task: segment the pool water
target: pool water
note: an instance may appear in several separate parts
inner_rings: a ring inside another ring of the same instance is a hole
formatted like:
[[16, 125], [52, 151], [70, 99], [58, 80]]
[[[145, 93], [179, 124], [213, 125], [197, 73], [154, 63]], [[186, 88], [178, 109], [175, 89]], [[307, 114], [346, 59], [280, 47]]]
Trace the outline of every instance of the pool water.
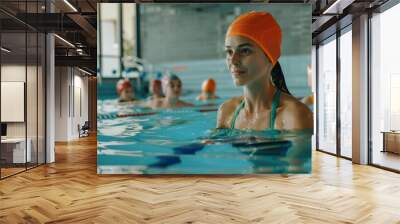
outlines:
[[203, 107], [198, 106], [175, 109], [165, 109], [155, 110], [143, 108], [128, 104], [122, 104], [113, 99], [98, 100], [98, 149], [97, 172], [101, 174], [243, 174], [266, 173], [309, 173], [311, 169], [311, 140], [312, 130], [290, 131], [267, 130], [263, 131], [245, 131], [225, 129], [221, 130], [215, 129], [218, 105], [226, 99], [208, 102], [215, 104]]

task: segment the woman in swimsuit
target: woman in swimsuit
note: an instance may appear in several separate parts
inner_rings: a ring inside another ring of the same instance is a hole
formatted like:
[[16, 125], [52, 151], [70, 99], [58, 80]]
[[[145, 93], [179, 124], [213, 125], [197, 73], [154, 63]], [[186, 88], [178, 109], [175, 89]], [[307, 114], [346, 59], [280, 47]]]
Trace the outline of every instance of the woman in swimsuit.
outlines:
[[264, 12], [251, 12], [238, 17], [230, 26], [227, 32], [225, 40], [226, 62], [234, 82], [236, 86], [242, 86], [244, 94], [240, 97], [236, 97], [226, 101], [221, 105], [218, 111], [217, 128], [245, 129], [258, 130], [272, 129], [291, 130], [295, 130], [313, 128], [313, 115], [309, 108], [291, 95], [287, 89], [278, 61], [280, 54], [281, 41], [282, 37], [281, 29], [271, 14]]

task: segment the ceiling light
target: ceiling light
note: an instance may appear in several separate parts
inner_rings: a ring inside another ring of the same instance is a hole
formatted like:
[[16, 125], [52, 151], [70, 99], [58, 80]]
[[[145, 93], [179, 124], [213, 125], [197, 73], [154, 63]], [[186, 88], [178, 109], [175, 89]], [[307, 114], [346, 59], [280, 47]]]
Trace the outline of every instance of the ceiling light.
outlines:
[[1, 46], [1, 51], [3, 51], [7, 53], [10, 53], [12, 51], [6, 48], [2, 47]]
[[343, 14], [343, 10], [345, 9], [355, 2], [357, 1], [355, 0], [337, 0], [332, 4], [321, 14], [327, 15], [331, 14], [332, 15], [336, 15]]
[[337, 11], [337, 9], [333, 11], [335, 12], [331, 12], [333, 8], [334, 9], [335, 9], [341, 0], [337, 0], [325, 10], [324, 11], [322, 14], [330, 14], [334, 13], [339, 14], [335, 11]]
[[78, 11], [68, 0], [64, 0], [64, 1], [73, 11], [78, 12]]
[[87, 71], [82, 69], [78, 67], [79, 70], [84, 73], [91, 76], [92, 74]]
[[75, 45], [74, 45], [65, 39], [60, 36], [56, 34], [53, 35], [68, 45], [74, 48], [75, 48]]

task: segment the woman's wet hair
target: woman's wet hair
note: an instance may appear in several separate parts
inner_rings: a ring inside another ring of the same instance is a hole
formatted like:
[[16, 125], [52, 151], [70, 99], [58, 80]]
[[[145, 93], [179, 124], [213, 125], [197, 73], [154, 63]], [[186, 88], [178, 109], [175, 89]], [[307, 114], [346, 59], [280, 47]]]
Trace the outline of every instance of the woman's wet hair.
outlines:
[[276, 63], [271, 72], [271, 78], [274, 85], [277, 88], [281, 91], [291, 95], [287, 87], [282, 69], [279, 62], [276, 62]]

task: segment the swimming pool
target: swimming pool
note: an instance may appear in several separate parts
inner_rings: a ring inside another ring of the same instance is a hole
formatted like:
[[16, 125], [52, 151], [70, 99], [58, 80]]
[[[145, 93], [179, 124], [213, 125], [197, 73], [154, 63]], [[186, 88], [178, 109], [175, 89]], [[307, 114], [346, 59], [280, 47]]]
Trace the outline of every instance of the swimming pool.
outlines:
[[[265, 173], [309, 173], [311, 169], [311, 140], [312, 130], [294, 131], [250, 131], [228, 130], [215, 130], [217, 110], [216, 109], [225, 98], [212, 102], [216, 104], [205, 107], [196, 106], [179, 109], [154, 110], [136, 107], [128, 104], [121, 104], [112, 99], [98, 100], [98, 151], [97, 170], [98, 174], [242, 174]], [[194, 97], [188, 96], [184, 99], [193, 102]]]

